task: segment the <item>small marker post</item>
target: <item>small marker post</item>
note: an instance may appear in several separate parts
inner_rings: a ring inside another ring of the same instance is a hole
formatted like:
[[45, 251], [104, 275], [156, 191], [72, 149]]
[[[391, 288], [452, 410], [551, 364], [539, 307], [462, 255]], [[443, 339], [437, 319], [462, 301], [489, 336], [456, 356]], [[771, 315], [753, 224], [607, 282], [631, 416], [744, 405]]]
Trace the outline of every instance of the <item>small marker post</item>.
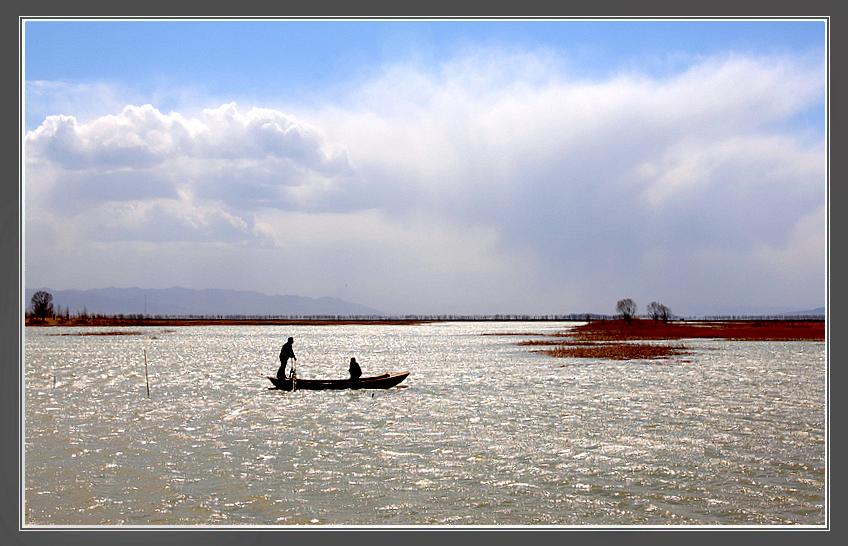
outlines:
[[148, 366], [146, 354], [146, 349], [143, 349], [145, 368], [145, 375], [147, 390], [147, 397], [150, 398], [150, 387], [149, 385]]

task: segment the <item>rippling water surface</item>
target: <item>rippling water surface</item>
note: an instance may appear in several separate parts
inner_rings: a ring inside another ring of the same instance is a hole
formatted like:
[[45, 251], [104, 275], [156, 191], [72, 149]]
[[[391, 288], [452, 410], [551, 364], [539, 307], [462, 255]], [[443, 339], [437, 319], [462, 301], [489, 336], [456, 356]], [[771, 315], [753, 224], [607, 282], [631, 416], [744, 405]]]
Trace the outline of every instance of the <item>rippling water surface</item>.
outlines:
[[[58, 334], [97, 332], [97, 328], [27, 328], [25, 358], [25, 522], [34, 525], [278, 525], [307, 524], [428, 525], [824, 524], [825, 462], [825, 349], [823, 343], [686, 340], [695, 354], [674, 360], [627, 362], [549, 358], [513, 345], [521, 337], [480, 335], [493, 332], [554, 332], [571, 326], [566, 323], [439, 323], [415, 326], [225, 327], [127, 328], [140, 335], [72, 336]], [[349, 358], [356, 355], [365, 375], [408, 369], [412, 375], [398, 388], [382, 391], [283, 392], [269, 389], [265, 376], [276, 373], [280, 344], [294, 335], [300, 377], [345, 378]], [[151, 397], [146, 397], [143, 350], [148, 357]]]

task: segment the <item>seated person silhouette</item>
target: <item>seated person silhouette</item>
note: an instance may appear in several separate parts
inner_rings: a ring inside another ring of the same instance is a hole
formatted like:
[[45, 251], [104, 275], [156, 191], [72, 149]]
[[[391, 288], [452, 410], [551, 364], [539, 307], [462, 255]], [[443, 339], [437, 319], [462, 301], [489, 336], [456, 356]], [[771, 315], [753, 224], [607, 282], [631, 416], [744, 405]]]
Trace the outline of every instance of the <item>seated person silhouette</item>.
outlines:
[[349, 371], [351, 378], [351, 382], [358, 382], [360, 377], [361, 377], [362, 373], [361, 369], [355, 358], [351, 358], [350, 362]]

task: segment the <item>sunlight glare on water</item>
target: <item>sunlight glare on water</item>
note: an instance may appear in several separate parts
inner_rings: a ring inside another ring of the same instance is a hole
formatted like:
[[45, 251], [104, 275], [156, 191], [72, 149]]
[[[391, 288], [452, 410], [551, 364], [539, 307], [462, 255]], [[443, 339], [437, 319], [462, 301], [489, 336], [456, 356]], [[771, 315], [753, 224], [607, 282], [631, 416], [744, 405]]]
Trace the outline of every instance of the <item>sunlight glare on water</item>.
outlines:
[[[662, 361], [611, 361], [549, 358], [514, 344], [525, 337], [480, 335], [484, 333], [550, 333], [565, 330], [569, 323], [481, 323], [429, 323], [415, 326], [221, 326], [124, 329], [136, 335], [57, 335], [99, 330], [95, 328], [27, 328], [25, 362], [25, 523], [33, 525], [428, 525], [823, 524], [825, 467], [825, 343], [685, 340], [693, 355]], [[345, 378], [350, 357], [356, 356], [365, 376], [406, 369], [412, 373], [399, 387], [380, 391], [276, 391], [264, 377], [277, 372], [279, 348], [288, 336], [294, 336], [300, 378]], [[143, 350], [148, 357], [151, 395], [146, 397]]]

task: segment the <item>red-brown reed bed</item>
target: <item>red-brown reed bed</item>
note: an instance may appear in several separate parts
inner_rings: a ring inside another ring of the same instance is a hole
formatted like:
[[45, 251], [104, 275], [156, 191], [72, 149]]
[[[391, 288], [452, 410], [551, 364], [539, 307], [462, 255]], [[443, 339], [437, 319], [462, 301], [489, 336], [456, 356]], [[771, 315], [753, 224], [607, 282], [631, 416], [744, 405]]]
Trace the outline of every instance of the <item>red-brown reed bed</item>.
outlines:
[[795, 321], [773, 320], [730, 321], [676, 322], [665, 323], [653, 320], [635, 319], [628, 323], [623, 320], [593, 321], [576, 327], [566, 333], [576, 340], [607, 341], [701, 339], [705, 338], [753, 341], [825, 341], [825, 321]]
[[600, 343], [596, 344], [588, 343], [579, 344], [575, 343], [541, 351], [539, 351], [550, 356], [561, 358], [581, 358], [623, 360], [636, 360], [661, 359], [690, 354], [683, 345], [658, 345], [634, 343]]
[[523, 340], [515, 343], [520, 346], [553, 347], [537, 351], [554, 357], [571, 358], [587, 358], [621, 360], [660, 359], [689, 354], [688, 348], [681, 344], [673, 345], [634, 343], [640, 341], [661, 341], [687, 339], [718, 339], [752, 341], [825, 341], [825, 321], [795, 321], [773, 320], [676, 322], [666, 323], [659, 321], [636, 319], [629, 322], [622, 320], [606, 320], [589, 322], [564, 332], [548, 334], [542, 339]]

